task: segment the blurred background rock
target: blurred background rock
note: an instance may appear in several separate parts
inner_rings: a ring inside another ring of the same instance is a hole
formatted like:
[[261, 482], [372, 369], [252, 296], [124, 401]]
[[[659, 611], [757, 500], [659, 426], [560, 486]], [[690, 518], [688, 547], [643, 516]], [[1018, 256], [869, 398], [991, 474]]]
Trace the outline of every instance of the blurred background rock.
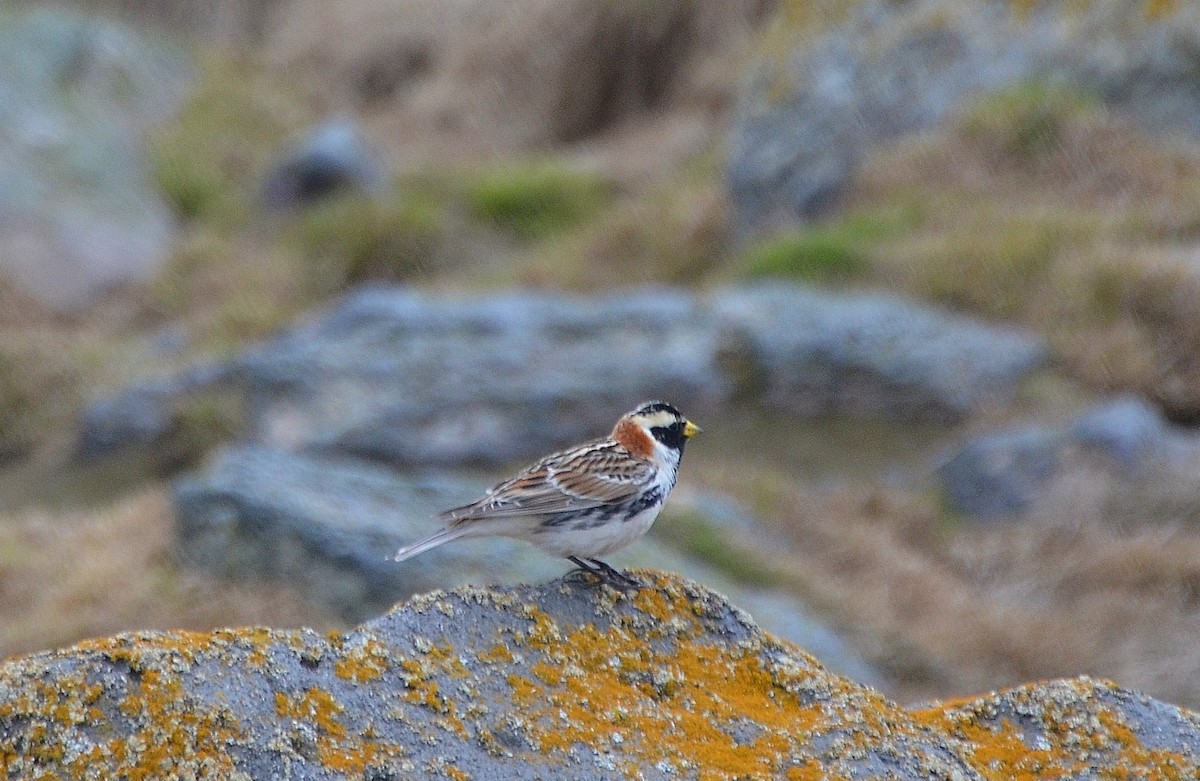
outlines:
[[802, 644], [828, 664], [905, 701], [951, 696], [1060, 675], [1095, 674], [1189, 707], [1200, 706], [1200, 496], [1200, 262], [1200, 11], [1184, 2], [655, 0], [286, 0], [21, 2], [0, 9], [0, 655], [30, 652], [121, 629], [234, 625], [345, 627], [416, 591], [474, 581], [545, 580], [566, 568], [514, 542], [465, 543], [401, 565], [383, 560], [396, 545], [430, 529], [429, 516], [548, 449], [604, 432], [617, 415], [648, 397], [668, 397], [702, 425], [672, 502], [651, 535], [613, 563], [679, 569], [729, 594], [771, 630]]

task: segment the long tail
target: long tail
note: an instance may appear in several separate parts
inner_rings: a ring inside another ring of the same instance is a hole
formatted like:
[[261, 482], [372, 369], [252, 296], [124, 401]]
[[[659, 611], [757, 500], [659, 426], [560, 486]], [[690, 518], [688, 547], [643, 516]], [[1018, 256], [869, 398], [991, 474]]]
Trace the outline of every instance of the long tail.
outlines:
[[393, 561], [402, 561], [420, 554], [431, 549], [464, 536], [471, 531], [470, 527], [462, 526], [441, 529], [428, 537], [417, 542], [400, 548], [392, 558]]

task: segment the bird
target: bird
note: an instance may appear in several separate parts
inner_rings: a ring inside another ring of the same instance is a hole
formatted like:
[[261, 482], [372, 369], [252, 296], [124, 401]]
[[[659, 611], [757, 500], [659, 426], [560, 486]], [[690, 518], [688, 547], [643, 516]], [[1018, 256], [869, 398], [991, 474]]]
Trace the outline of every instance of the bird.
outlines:
[[552, 555], [564, 557], [583, 572], [611, 585], [639, 587], [639, 583], [599, 558], [625, 547], [645, 534], [656, 519], [675, 484], [684, 447], [701, 429], [671, 404], [661, 401], [646, 401], [619, 418], [609, 436], [589, 441], [545, 456], [516, 475], [493, 486], [479, 500], [438, 513], [434, 518], [444, 524], [438, 532], [398, 550], [392, 558], [398, 563], [456, 539], [499, 536], [523, 540]]

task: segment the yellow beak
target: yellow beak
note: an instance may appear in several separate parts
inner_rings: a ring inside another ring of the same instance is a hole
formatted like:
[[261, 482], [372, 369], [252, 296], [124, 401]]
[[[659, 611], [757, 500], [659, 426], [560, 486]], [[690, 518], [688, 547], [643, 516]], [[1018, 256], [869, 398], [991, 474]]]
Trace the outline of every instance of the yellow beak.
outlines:
[[683, 431], [683, 436], [689, 439], [702, 431], [700, 428], [690, 421], [685, 421], [685, 425]]

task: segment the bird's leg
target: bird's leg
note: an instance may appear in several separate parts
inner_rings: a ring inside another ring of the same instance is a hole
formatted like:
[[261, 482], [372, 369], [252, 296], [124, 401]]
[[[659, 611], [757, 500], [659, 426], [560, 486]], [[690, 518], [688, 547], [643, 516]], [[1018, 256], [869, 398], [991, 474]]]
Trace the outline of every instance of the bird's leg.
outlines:
[[570, 571], [566, 576], [573, 576], [583, 574], [591, 575], [595, 577], [600, 581], [606, 581], [603, 571], [589, 565], [582, 560], [574, 556], [569, 556], [567, 559], [576, 565], [576, 569]]
[[601, 560], [592, 558], [588, 560], [597, 568], [593, 572], [600, 576], [604, 581], [615, 587], [619, 587], [639, 589], [642, 588], [642, 584], [635, 579], [617, 570]]
[[585, 573], [596, 577], [596, 585], [604, 583], [621, 590], [640, 589], [642, 584], [617, 570], [604, 562], [597, 559], [588, 559], [589, 564], [575, 556], [571, 556], [567, 559], [577, 565], [577, 569], [571, 571], [568, 575], [573, 575], [579, 573]]

